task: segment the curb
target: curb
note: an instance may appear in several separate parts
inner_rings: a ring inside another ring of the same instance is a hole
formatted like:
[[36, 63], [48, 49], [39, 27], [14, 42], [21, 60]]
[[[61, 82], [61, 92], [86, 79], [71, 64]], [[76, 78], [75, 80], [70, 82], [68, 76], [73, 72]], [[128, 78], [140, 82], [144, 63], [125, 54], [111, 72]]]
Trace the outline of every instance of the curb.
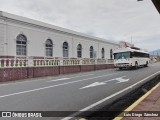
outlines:
[[[125, 113], [131, 112], [130, 111], [133, 109], [141, 102], [148, 96], [157, 88], [160, 86], [160, 83], [159, 83], [155, 86], [149, 91], [140, 98], [126, 109], [123, 111], [128, 111], [126, 112]], [[117, 117], [116, 117], [112, 120], [120, 120], [124, 117], [120, 117], [124, 115], [124, 112], [120, 113]]]

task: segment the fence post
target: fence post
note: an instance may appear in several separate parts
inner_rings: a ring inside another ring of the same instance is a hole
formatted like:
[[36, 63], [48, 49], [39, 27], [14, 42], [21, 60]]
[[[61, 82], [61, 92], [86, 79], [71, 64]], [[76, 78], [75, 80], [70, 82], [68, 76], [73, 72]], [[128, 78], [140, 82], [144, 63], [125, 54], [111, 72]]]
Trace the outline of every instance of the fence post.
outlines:
[[[27, 66], [29, 67], [33, 67], [34, 65], [33, 58], [29, 57], [28, 60]], [[38, 64], [36, 63], [35, 61], [36, 65]]]

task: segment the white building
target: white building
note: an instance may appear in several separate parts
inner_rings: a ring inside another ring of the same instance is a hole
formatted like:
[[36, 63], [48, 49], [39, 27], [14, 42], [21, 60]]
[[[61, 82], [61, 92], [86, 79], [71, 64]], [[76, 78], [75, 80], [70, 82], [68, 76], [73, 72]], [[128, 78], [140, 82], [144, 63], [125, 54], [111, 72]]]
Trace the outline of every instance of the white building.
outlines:
[[48, 24], [34, 20], [33, 20], [15, 15], [0, 11], [0, 57], [25, 57], [48, 58], [62, 57], [75, 58], [79, 57], [82, 58], [98, 58], [111, 59], [112, 57], [112, 50], [118, 47], [118, 43], [102, 39], [77, 32], [70, 30], [62, 28]]

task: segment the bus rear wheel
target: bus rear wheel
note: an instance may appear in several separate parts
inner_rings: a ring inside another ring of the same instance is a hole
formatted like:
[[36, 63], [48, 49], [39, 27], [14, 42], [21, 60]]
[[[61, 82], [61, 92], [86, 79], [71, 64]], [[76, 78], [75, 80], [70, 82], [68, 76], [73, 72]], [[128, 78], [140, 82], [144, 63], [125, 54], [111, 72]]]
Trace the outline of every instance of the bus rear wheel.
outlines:
[[148, 67], [148, 60], [145, 65], [145, 67]]
[[138, 69], [138, 62], [136, 62], [135, 65], [135, 69]]

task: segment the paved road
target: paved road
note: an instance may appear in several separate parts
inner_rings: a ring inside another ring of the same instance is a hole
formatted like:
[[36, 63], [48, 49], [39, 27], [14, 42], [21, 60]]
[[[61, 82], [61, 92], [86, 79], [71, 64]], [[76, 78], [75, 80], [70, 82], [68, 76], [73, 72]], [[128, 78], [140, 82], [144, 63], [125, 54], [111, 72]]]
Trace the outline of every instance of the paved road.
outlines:
[[[141, 68], [137, 70], [122, 70], [114, 69], [99, 71], [92, 72], [67, 75], [56, 77], [50, 77], [33, 80], [24, 81], [12, 83], [2, 84], [0, 86], [0, 111], [78, 111], [93, 110], [102, 106], [114, 100], [128, 92], [134, 89], [148, 80], [150, 79], [148, 78], [160, 73], [160, 63], [156, 63], [149, 66], [145, 68]], [[39, 118], [36, 120], [44, 120], [42, 119], [48, 120], [61, 119], [66, 120], [69, 118]], [[0, 118], [0, 119], [5, 120], [11, 120], [8, 118]], [[16, 120], [18, 118], [13, 118]]]

